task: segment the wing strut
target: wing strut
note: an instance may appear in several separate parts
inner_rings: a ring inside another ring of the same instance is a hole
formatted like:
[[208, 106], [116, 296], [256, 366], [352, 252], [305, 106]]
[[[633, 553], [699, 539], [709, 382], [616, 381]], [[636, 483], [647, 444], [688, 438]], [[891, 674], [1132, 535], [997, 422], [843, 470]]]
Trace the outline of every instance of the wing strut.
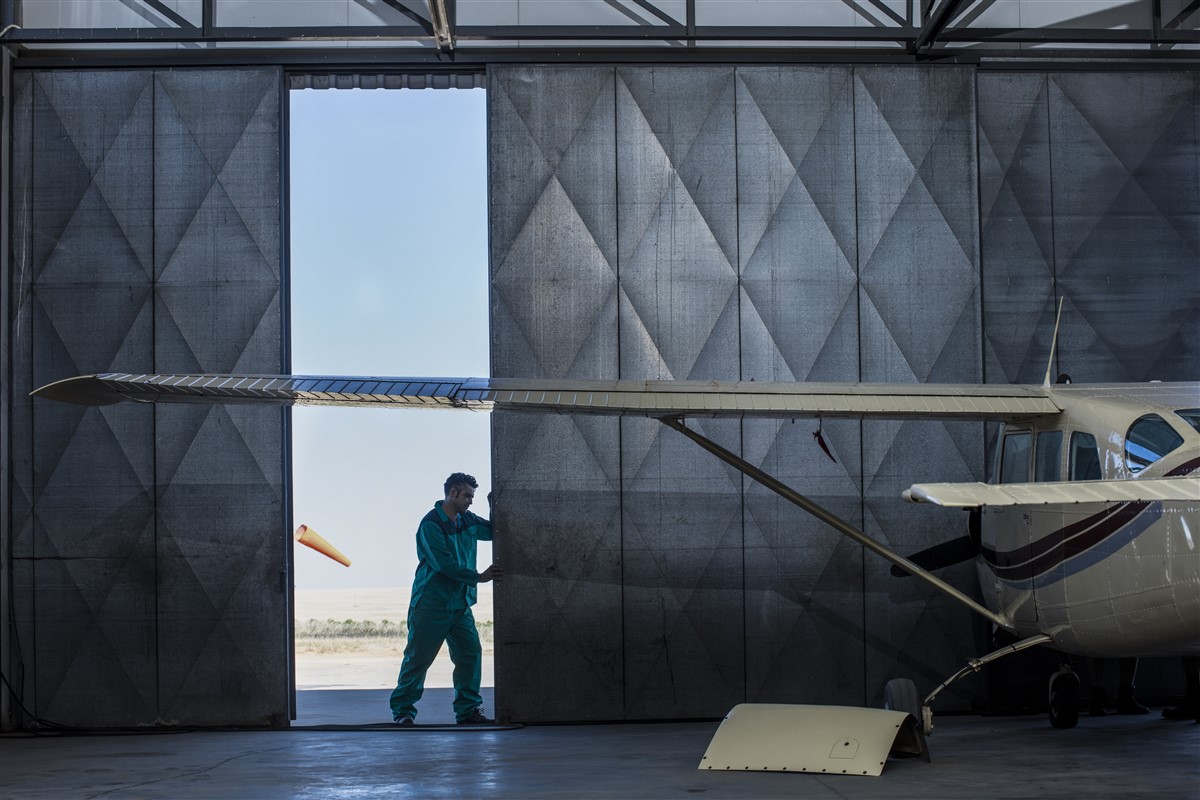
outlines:
[[659, 420], [665, 425], [681, 433], [721, 460], [838, 531], [942, 592], [1002, 628], [1013, 630], [1011, 622], [981, 605], [964, 593], [895, 552], [767, 473], [758, 468], [699, 433], [688, 428], [682, 419], [677, 417], [664, 417]]

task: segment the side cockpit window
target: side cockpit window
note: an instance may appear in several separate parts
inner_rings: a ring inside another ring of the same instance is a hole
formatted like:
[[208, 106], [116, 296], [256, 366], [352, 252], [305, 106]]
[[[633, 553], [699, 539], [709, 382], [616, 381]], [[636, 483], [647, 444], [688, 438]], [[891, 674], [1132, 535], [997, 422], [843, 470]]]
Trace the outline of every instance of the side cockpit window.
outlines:
[[1102, 476], [1098, 450], [1094, 436], [1086, 432], [1072, 432], [1069, 461], [1069, 481], [1101, 480]]
[[1165, 420], [1157, 414], [1149, 414], [1141, 417], [1133, 423], [1126, 434], [1125, 451], [1126, 462], [1131, 472], [1138, 473], [1178, 447], [1183, 443], [1183, 437]]
[[1060, 463], [1062, 450], [1062, 431], [1048, 431], [1037, 434], [1035, 460], [1035, 474], [1034, 481], [1039, 482], [1051, 482], [1059, 480]]
[[1023, 483], [1029, 481], [1030, 466], [1031, 434], [1027, 432], [1005, 434], [1003, 438], [1003, 444], [1001, 458], [1000, 483], [1004, 484], [1013, 483]]

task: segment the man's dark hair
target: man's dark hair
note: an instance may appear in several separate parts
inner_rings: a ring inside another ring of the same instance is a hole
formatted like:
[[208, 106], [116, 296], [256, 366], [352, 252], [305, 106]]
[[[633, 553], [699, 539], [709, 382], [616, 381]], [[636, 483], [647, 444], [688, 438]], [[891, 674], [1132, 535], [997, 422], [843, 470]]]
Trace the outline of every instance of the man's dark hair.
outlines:
[[464, 486], [468, 486], [474, 489], [479, 487], [476, 480], [473, 476], [463, 473], [456, 473], [450, 475], [446, 480], [444, 484], [444, 494], [449, 495], [452, 490]]

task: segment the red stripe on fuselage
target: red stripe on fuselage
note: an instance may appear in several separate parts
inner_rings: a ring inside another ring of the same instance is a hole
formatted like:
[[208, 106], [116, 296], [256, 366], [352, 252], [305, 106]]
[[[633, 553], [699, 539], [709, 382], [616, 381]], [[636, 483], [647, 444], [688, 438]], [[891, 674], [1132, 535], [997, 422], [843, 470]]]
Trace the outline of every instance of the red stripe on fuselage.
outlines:
[[[1051, 533], [1027, 545], [1002, 552], [983, 547], [981, 553], [997, 577], [1010, 580], [1024, 580], [1043, 574], [1056, 567], [1067, 559], [1080, 554], [1106, 540], [1139, 515], [1151, 504], [1147, 501], [1120, 503], [1110, 506], [1095, 514]], [[1200, 457], [1182, 463], [1166, 473], [1164, 477], [1178, 477], [1190, 474], [1200, 468]]]
[[984, 557], [993, 568], [1007, 569], [1029, 564], [1057, 552], [1065, 541], [1104, 522], [1122, 510], [1129, 503], [1120, 503], [1106, 508], [1095, 514], [1051, 533], [1027, 545], [1011, 550], [1000, 552], [985, 547], [981, 548]]
[[1200, 458], [1196, 458], [1188, 461], [1180, 465], [1165, 473], [1165, 477], [1177, 477], [1189, 474], [1200, 467]]

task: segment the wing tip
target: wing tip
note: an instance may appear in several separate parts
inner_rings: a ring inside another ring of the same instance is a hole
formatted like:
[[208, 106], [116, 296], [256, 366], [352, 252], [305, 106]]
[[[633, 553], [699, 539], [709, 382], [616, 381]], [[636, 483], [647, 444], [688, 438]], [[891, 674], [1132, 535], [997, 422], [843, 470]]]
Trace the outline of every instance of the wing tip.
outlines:
[[96, 406], [117, 404], [122, 400], [121, 395], [111, 390], [94, 374], [63, 379], [47, 384], [32, 391], [29, 396], [78, 405]]

